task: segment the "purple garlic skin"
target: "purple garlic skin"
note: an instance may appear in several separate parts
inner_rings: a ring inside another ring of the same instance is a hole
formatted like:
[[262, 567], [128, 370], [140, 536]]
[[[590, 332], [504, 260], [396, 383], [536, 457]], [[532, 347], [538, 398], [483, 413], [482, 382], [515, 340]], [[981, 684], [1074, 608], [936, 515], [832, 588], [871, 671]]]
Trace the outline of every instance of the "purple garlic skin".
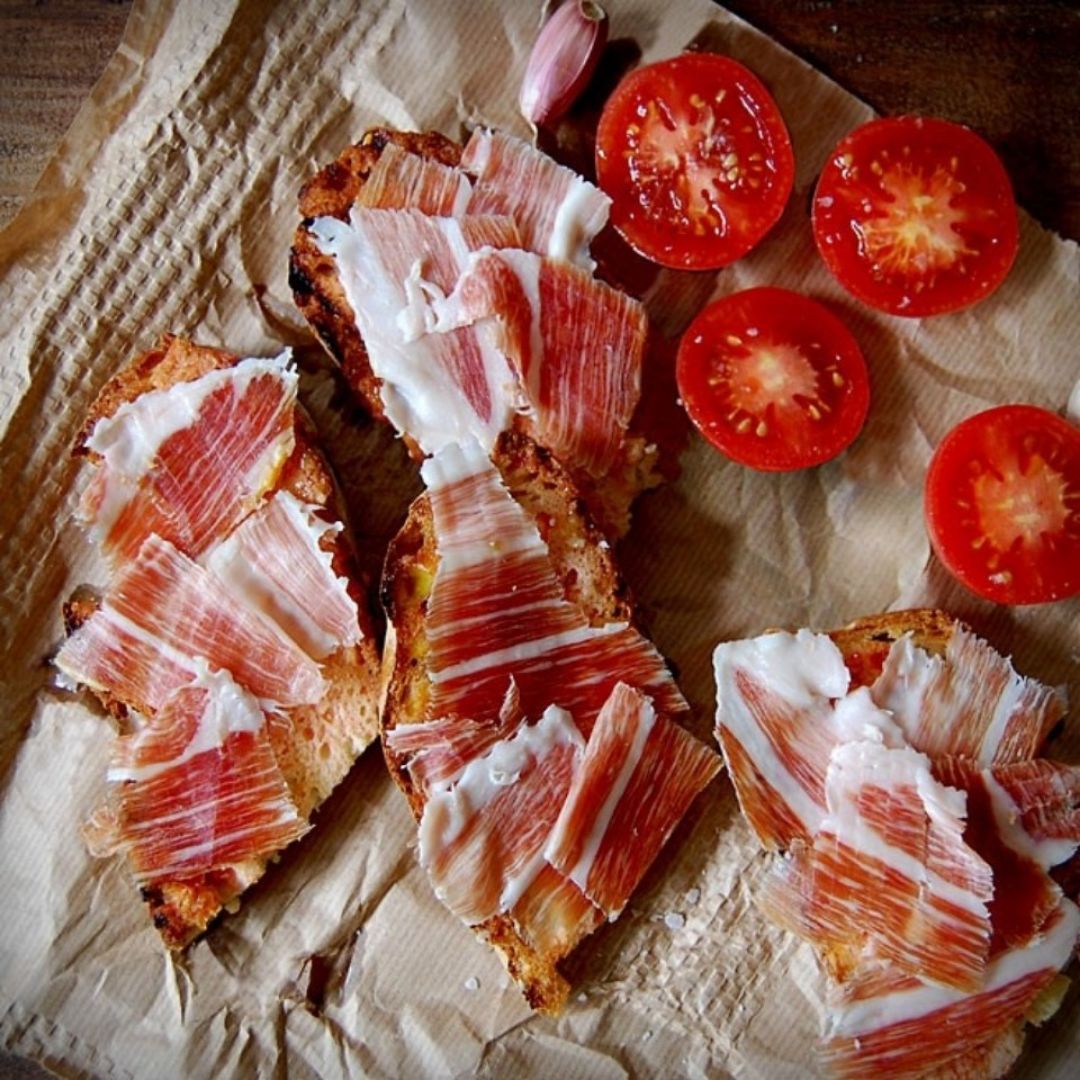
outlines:
[[531, 52], [519, 96], [519, 107], [525, 118], [535, 127], [544, 127], [563, 116], [588, 84], [599, 60], [608, 37], [608, 17], [604, 9], [592, 0], [565, 0], [543, 26]]

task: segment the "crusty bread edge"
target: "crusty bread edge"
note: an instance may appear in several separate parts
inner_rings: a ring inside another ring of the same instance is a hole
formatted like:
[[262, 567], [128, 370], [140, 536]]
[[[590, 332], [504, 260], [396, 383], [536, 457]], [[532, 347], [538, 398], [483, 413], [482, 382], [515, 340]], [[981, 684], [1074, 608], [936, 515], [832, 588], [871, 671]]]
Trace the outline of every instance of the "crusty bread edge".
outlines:
[[[353, 761], [378, 735], [379, 654], [368, 592], [356, 568], [356, 559], [347, 527], [323, 540], [332, 553], [335, 573], [347, 581], [350, 595], [357, 605], [362, 636], [358, 644], [344, 647], [323, 662], [331, 671], [331, 689], [322, 702], [304, 709], [307, 730], [317, 726], [321, 716], [343, 706], [329, 700], [339, 687], [338, 672], [360, 683], [360, 692], [371, 701], [347, 751]], [[92, 404], [76, 442], [75, 454], [97, 457], [85, 445], [96, 423], [143, 394], [198, 378], [210, 371], [234, 365], [242, 358], [227, 351], [197, 344], [175, 335], [164, 335], [153, 348], [135, 358], [106, 383]], [[153, 923], [170, 949], [179, 951], [204, 932], [222, 910], [234, 907], [241, 893], [265, 872], [270, 860], [249, 860], [232, 869], [187, 880], [164, 882], [140, 889]], [[319, 506], [330, 521], [345, 522], [343, 501], [326, 458], [316, 444], [313, 424], [298, 404], [296, 412], [294, 451], [283, 465], [275, 490], [286, 489], [302, 501]], [[271, 736], [302, 818], [309, 818], [344, 774], [321, 784], [307, 785], [303, 761], [303, 734], [298, 723], [290, 728], [275, 724]], [[69, 636], [98, 608], [97, 595], [82, 587], [63, 604], [64, 629]], [[86, 691], [120, 723], [139, 703], [123, 701], [106, 691], [86, 687]]]
[[[634, 620], [633, 604], [606, 539], [590, 517], [569, 476], [552, 456], [523, 435], [508, 432], [501, 439], [494, 456], [509, 490], [534, 518], [552, 554], [553, 563], [567, 597], [582, 605], [593, 625]], [[425, 640], [422, 608], [437, 566], [438, 558], [429, 497], [424, 493], [413, 502], [406, 521], [388, 548], [380, 594], [388, 625], [383, 654], [381, 727], [384, 754], [391, 777], [405, 796], [415, 819], [419, 822], [424, 806], [422, 794], [413, 784], [403, 761], [388, 745], [384, 736], [402, 721], [423, 719], [426, 694]], [[522, 938], [509, 915], [499, 915], [473, 928], [477, 935], [496, 950], [532, 1008], [541, 1013], [556, 1016], [564, 1007], [570, 986], [557, 967], [562, 958], [545, 955]]]

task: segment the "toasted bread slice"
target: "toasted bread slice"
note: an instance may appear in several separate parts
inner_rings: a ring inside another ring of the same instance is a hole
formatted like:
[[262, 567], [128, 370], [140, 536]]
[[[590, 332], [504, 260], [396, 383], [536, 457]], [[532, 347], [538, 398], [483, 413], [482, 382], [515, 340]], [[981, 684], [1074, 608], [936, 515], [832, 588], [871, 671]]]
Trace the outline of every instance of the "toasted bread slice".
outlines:
[[853, 681], [853, 687], [870, 686], [880, 673], [892, 644], [906, 634], [912, 634], [913, 644], [932, 655], [944, 655], [954, 631], [961, 624], [953, 616], [936, 609], [910, 609], [859, 618], [844, 628], [829, 631], [829, 636], [840, 650]]
[[[313, 218], [326, 215], [345, 220], [384, 148], [391, 143], [412, 154], [449, 166], [459, 165], [463, 148], [437, 132], [414, 133], [375, 127], [305, 184], [298, 199], [302, 220], [296, 231], [290, 255], [289, 281], [296, 304], [332, 357], [340, 364], [347, 382], [369, 413], [382, 419], [381, 381], [374, 373], [353, 312], [338, 276], [334, 258], [322, 253], [308, 229]], [[650, 411], [648, 426], [631, 429], [609, 474], [597, 479], [582, 470], [572, 469], [572, 477], [599, 525], [612, 537], [622, 536], [630, 526], [630, 505], [639, 493], [662, 482], [658, 445], [671, 444], [670, 419], [657, 420]], [[402, 437], [417, 461], [424, 456], [408, 433]], [[521, 415], [514, 421], [517, 430], [526, 432], [529, 420]]]
[[[328, 690], [320, 702], [291, 709], [267, 725], [271, 746], [300, 817], [308, 818], [345, 776], [360, 753], [377, 737], [378, 728], [379, 654], [366, 585], [358, 573], [347, 530], [325, 535], [322, 544], [331, 552], [334, 572], [348, 582], [348, 590], [358, 609], [362, 638], [357, 644], [341, 647], [321, 663]], [[230, 869], [163, 883], [141, 890], [155, 924], [169, 948], [180, 949], [204, 931], [213, 919], [266, 870], [266, 862], [248, 862]], [[84, 445], [95, 423], [144, 393], [198, 378], [210, 371], [236, 364], [240, 358], [225, 351], [196, 345], [181, 338], [166, 336], [156, 348], [139, 357], [107, 383], [91, 408], [75, 452], [95, 456]], [[315, 431], [304, 413], [296, 408], [295, 449], [281, 470], [275, 490], [286, 490], [306, 503], [316, 505], [328, 521], [344, 521], [344, 511], [329, 465], [315, 442]], [[99, 602], [87, 589], [77, 591], [64, 606], [65, 628], [70, 635], [95, 612]], [[151, 711], [141, 701], [123, 700], [105, 691], [90, 691], [125, 731], [128, 709], [147, 714]]]
[[[569, 475], [549, 453], [523, 435], [507, 432], [496, 446], [495, 461], [511, 494], [532, 517], [549, 549], [565, 597], [581, 607], [592, 626], [633, 620], [633, 607], [626, 585], [613, 560], [611, 548], [590, 516]], [[398, 726], [425, 721], [429, 688], [425, 659], [427, 648], [425, 610], [439, 560], [428, 495], [421, 495], [412, 505], [406, 523], [391, 544], [386, 559], [381, 595], [388, 623], [383, 659], [383, 704], [381, 720], [383, 735]], [[478, 935], [498, 951], [512, 977], [518, 982], [531, 1006], [542, 1013], [557, 1013], [564, 1004], [569, 986], [556, 967], [562, 956], [546, 954], [532, 947], [519, 933], [510, 917], [498, 916], [474, 927]], [[390, 773], [405, 795], [418, 822], [424, 808], [422, 793], [414, 786], [402, 760], [398, 758], [383, 739], [383, 747]]]
[[308, 223], [317, 216], [331, 216], [347, 221], [348, 213], [386, 145], [392, 143], [409, 152], [444, 165], [458, 166], [462, 147], [436, 132], [413, 133], [375, 127], [307, 182], [300, 192], [299, 209], [303, 220], [296, 231], [290, 255], [289, 282], [297, 306], [327, 349], [341, 366], [347, 381], [372, 416], [383, 417], [379, 380], [373, 373], [365, 346], [337, 273], [334, 259], [321, 252], [308, 230]]

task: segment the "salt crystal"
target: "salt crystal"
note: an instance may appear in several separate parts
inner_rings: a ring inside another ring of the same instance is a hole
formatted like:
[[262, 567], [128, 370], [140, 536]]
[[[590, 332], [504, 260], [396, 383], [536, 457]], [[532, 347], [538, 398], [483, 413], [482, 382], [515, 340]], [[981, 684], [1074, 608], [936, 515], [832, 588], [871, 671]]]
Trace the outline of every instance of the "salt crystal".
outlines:
[[689, 905], [696, 905], [700, 899], [701, 893], [699, 888], [693, 887], [695, 888], [690, 889], [686, 896], [686, 900]]
[[475, 991], [479, 989], [480, 983], [478, 978], [474, 976], [470, 976], [464, 983], [464, 989], [471, 991]]
[[678, 912], [669, 912], [664, 917], [664, 922], [667, 927], [672, 930], [682, 929], [685, 924], [685, 916]]

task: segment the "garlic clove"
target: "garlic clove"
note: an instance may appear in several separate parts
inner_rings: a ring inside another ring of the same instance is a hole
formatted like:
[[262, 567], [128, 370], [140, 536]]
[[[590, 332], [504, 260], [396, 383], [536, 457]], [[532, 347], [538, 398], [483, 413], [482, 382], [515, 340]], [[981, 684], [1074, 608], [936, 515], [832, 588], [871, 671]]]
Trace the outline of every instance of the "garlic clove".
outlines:
[[591, 0], [565, 0], [543, 26], [531, 52], [519, 96], [519, 107], [525, 118], [535, 126], [543, 126], [563, 116], [587, 85], [597, 65], [608, 36], [608, 17], [603, 7]]

